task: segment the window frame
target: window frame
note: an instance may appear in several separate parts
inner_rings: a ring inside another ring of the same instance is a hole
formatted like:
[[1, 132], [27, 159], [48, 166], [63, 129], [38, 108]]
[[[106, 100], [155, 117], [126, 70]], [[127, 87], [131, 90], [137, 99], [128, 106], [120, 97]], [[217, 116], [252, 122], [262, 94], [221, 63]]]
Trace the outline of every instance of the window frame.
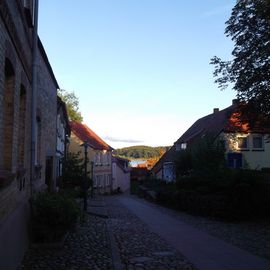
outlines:
[[[256, 151], [260, 151], [264, 150], [264, 143], [263, 136], [258, 134], [254, 135], [252, 137], [252, 150]], [[257, 139], [255, 138], [260, 138], [261, 140], [261, 147], [255, 147], [254, 144], [254, 139]]]

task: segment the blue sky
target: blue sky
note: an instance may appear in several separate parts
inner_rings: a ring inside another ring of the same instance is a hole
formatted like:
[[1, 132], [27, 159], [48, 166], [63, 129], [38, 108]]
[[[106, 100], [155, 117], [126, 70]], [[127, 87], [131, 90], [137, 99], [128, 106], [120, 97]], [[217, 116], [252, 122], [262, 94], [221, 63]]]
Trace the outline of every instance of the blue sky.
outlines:
[[224, 34], [225, 24], [236, 1], [228, 0], [101, 0], [41, 0], [39, 10], [39, 34], [42, 41], [59, 84], [61, 88], [75, 92], [80, 101], [80, 109], [84, 118], [84, 122], [114, 148], [139, 144], [154, 145], [172, 145], [194, 121], [203, 116], [211, 113], [214, 107], [224, 108], [230, 105], [236, 93], [232, 90], [220, 91], [214, 82], [213, 67], [209, 64], [210, 58], [216, 55], [229, 60], [233, 44]]

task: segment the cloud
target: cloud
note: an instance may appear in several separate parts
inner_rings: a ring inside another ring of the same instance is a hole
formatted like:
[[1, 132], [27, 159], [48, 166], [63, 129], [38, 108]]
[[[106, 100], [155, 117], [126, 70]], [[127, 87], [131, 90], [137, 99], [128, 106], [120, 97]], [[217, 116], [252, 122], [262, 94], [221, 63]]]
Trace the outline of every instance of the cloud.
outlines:
[[141, 143], [144, 141], [140, 140], [130, 139], [126, 139], [114, 137], [107, 136], [103, 138], [105, 139], [103, 140], [107, 140], [112, 142], [116, 142], [129, 143]]

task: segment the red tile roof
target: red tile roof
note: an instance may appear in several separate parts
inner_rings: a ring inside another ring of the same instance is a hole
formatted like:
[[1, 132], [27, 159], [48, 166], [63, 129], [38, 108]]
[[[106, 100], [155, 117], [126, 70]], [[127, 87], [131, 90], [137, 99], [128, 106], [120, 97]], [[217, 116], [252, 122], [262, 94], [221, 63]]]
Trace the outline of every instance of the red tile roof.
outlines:
[[90, 144], [90, 146], [97, 150], [112, 150], [114, 149], [110, 146], [104, 141], [93, 131], [86, 125], [78, 122], [72, 121], [70, 123], [71, 131], [81, 140]]

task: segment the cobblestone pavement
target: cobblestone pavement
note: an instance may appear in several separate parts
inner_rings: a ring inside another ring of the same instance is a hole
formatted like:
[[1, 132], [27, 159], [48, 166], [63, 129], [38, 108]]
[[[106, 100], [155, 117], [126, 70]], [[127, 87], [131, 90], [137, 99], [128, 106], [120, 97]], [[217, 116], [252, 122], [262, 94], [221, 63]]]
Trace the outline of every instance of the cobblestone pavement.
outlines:
[[114, 235], [120, 255], [122, 263], [124, 269], [133, 270], [163, 270], [191, 270], [196, 268], [189, 262], [177, 251], [171, 247], [157, 235], [151, 232], [147, 226], [135, 215], [133, 214], [125, 207], [120, 203], [111, 197], [106, 197], [105, 200], [110, 218], [109, 223]]
[[221, 239], [240, 248], [248, 251], [254, 254], [265, 258], [270, 260], [270, 220], [264, 220], [253, 222], [232, 222], [224, 221], [217, 219], [191, 215], [185, 213], [180, 211], [177, 211], [163, 207], [159, 205], [148, 202], [133, 195], [130, 196], [134, 199], [150, 204], [154, 207], [158, 208], [162, 212], [172, 216], [200, 230], [204, 231], [209, 234]]
[[28, 250], [21, 265], [21, 269], [26, 270], [77, 270], [94, 270], [113, 269], [113, 265], [109, 240], [107, 231], [106, 220], [103, 218], [86, 215], [86, 222], [78, 226], [75, 232], [69, 234], [66, 240], [63, 248], [51, 249], [32, 248]]

